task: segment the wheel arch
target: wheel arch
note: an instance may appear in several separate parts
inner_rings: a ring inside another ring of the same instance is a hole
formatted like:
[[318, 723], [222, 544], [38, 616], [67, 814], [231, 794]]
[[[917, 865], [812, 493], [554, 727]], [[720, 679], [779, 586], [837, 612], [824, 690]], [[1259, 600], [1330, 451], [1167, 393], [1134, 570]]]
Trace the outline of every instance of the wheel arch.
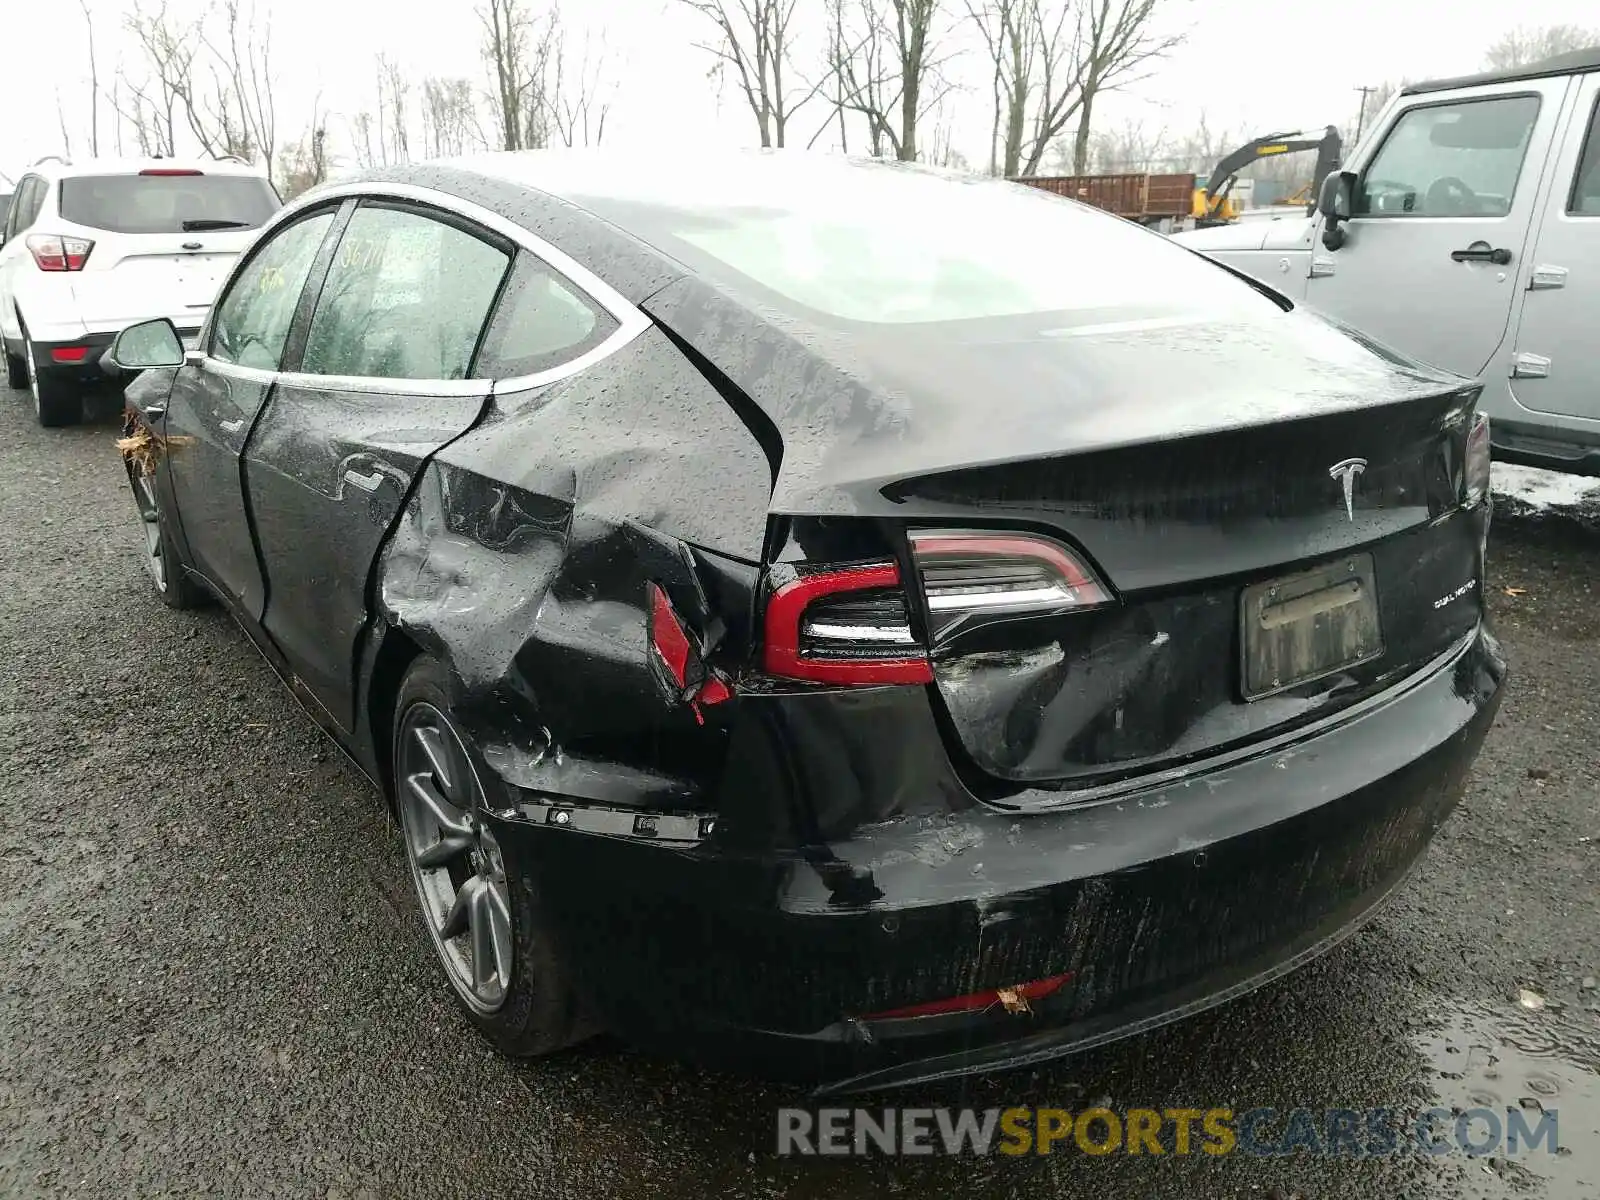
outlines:
[[425, 652], [421, 644], [402, 629], [386, 624], [382, 629], [368, 677], [365, 709], [378, 778], [390, 806], [395, 803], [395, 782], [393, 778], [393, 730], [400, 687], [409, 669]]

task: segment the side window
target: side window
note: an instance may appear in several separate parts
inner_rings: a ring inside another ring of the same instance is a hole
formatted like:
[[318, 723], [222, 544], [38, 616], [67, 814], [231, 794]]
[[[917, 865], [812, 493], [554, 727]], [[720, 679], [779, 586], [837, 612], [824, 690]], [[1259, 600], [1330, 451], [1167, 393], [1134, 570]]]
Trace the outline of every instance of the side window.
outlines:
[[464, 379], [511, 257], [505, 251], [453, 225], [409, 209], [365, 204], [356, 211], [343, 236], [318, 300], [300, 371], [318, 375], [442, 380]]
[[40, 180], [34, 176], [25, 176], [20, 182], [13, 200], [8, 229], [8, 240], [25, 230], [30, 226], [39, 206], [38, 201], [42, 200]]
[[533, 255], [523, 251], [518, 257], [513, 273], [492, 319], [473, 373], [476, 378], [501, 379], [530, 375], [553, 368], [582, 355], [608, 338], [619, 327], [616, 319]]
[[276, 232], [244, 268], [217, 306], [209, 354], [220, 361], [266, 370], [278, 370], [292, 322], [317, 253], [332, 224], [336, 210], [329, 209], [293, 223]]
[[1354, 213], [1359, 216], [1500, 217], [1509, 212], [1540, 105], [1538, 96], [1521, 95], [1415, 107], [1401, 114], [1365, 172], [1355, 198]]
[[1567, 210], [1569, 214], [1587, 216], [1600, 216], [1600, 97], [1597, 97], [1575, 176]]

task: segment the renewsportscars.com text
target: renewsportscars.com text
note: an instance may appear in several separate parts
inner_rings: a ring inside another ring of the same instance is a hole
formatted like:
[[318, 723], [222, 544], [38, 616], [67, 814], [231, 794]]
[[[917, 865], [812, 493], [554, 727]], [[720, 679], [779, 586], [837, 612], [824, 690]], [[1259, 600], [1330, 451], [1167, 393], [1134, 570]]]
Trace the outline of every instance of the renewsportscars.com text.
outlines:
[[1295, 1153], [1371, 1156], [1401, 1153], [1500, 1155], [1558, 1152], [1558, 1111], [1478, 1108], [1458, 1112], [1440, 1107], [1409, 1116], [1392, 1109], [1252, 1109], [1236, 1112], [1230, 1108], [1090, 1108], [1075, 1112], [1065, 1108], [1025, 1107], [978, 1109], [928, 1108], [840, 1108], [782, 1108], [777, 1113], [777, 1153], [781, 1156], [901, 1156], [1080, 1153], [1091, 1155], [1283, 1155]]

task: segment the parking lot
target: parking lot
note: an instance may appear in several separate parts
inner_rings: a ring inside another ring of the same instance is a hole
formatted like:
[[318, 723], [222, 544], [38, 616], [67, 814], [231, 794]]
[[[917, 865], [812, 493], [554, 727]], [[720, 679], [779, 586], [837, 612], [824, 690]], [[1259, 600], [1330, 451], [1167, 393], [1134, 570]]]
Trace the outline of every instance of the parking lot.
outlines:
[[115, 401], [81, 429], [41, 430], [23, 396], [0, 388], [0, 728], [5, 781], [0, 876], [0, 1192], [11, 1195], [995, 1197], [1600, 1196], [1600, 641], [1600, 510], [1570, 486], [1550, 508], [1521, 474], [1493, 527], [1491, 605], [1515, 674], [1463, 802], [1400, 897], [1361, 933], [1306, 970], [1218, 1011], [1039, 1071], [917, 1090], [893, 1103], [1325, 1107], [1540, 1104], [1557, 1110], [1564, 1153], [1515, 1159], [1195, 1156], [804, 1162], [773, 1157], [776, 1108], [801, 1094], [647, 1058], [604, 1040], [528, 1066], [498, 1059], [457, 1014], [416, 916], [399, 840], [380, 799], [321, 737], [221, 612], [173, 613], [158, 603], [140, 569], [141, 541], [115, 448]]

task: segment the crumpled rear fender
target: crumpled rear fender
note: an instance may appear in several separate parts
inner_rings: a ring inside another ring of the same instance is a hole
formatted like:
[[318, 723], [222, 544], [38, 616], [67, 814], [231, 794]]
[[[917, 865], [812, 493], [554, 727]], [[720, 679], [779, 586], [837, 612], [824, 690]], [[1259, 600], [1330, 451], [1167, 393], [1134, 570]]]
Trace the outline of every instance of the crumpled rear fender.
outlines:
[[452, 671], [454, 712], [512, 794], [659, 811], [702, 810], [722, 771], [728, 738], [719, 713], [666, 694], [651, 663], [647, 586], [658, 583], [687, 620], [714, 604], [721, 637], [707, 659], [732, 677], [749, 653], [748, 624], [766, 523], [772, 472], [763, 449], [721, 396], [658, 330], [575, 377], [528, 393], [496, 397], [483, 424], [439, 453], [420, 479], [381, 556], [374, 578], [375, 643], [399, 633]]

